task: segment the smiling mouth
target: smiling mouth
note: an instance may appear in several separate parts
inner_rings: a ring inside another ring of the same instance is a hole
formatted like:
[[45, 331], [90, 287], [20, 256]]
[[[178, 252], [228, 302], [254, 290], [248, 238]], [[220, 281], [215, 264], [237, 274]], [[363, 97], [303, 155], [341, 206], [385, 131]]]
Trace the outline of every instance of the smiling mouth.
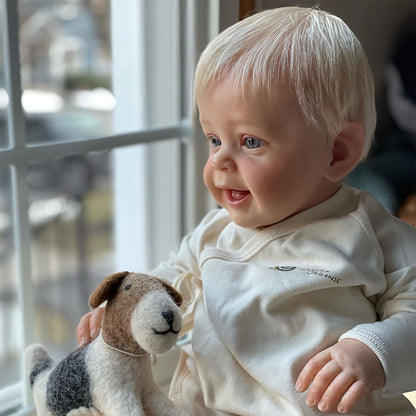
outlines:
[[250, 191], [240, 190], [228, 189], [227, 188], [226, 193], [227, 202], [231, 204], [237, 204], [241, 203], [250, 195]]
[[179, 334], [180, 330], [176, 331], [172, 328], [172, 327], [165, 331], [159, 331], [154, 328], [152, 328], [152, 329], [156, 335], [165, 335], [171, 332], [172, 333], [176, 335]]

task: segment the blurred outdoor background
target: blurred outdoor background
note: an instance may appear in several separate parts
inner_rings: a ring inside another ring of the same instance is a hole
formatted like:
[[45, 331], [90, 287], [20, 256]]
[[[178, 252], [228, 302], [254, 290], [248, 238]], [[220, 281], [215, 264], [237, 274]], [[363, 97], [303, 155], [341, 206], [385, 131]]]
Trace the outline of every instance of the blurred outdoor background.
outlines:
[[[29, 207], [32, 240], [31, 249], [35, 310], [34, 322], [36, 337], [57, 357], [74, 348], [74, 336], [80, 316], [87, 311], [87, 295], [113, 267], [112, 246], [112, 206], [111, 158], [108, 152], [97, 152], [32, 164], [28, 167]], [[21, 74], [23, 95], [22, 104], [25, 113], [27, 140], [30, 144], [54, 141], [65, 141], [104, 136], [112, 132], [112, 114], [114, 103], [111, 87], [110, 7], [109, 0], [19, 0]], [[0, 388], [19, 382], [21, 377], [20, 358], [17, 347], [18, 306], [11, 220], [10, 172], [8, 166], [0, 166]], [[4, 52], [0, 41], [0, 148], [9, 146], [6, 119], [8, 99], [5, 90]]]

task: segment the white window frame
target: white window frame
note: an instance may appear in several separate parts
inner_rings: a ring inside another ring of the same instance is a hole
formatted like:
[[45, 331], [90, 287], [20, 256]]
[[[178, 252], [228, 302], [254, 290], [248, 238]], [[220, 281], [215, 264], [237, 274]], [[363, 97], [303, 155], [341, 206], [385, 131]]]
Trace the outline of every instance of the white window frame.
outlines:
[[[32, 322], [34, 311], [30, 253], [30, 227], [28, 213], [27, 167], [29, 163], [96, 151], [114, 149], [115, 235], [116, 267], [134, 270], [139, 263], [144, 269], [154, 266], [172, 245], [197, 223], [212, 204], [204, 187], [201, 174], [206, 152], [204, 141], [196, 119], [192, 116], [190, 82], [196, 60], [209, 39], [222, 28], [237, 20], [238, 0], [223, 2], [217, 0], [113, 0], [112, 17], [114, 90], [118, 103], [114, 118], [115, 128], [130, 126], [130, 133], [121, 133], [89, 140], [78, 140], [67, 143], [57, 142], [27, 146], [24, 128], [24, 119], [21, 103], [21, 87], [18, 44], [18, 9], [16, 0], [1, 0], [5, 18], [0, 23], [5, 63], [6, 87], [9, 98], [8, 115], [8, 131], [10, 146], [0, 150], [0, 165], [10, 165], [12, 177], [12, 205], [15, 255], [15, 268], [17, 276], [21, 326], [20, 341], [23, 347], [35, 341]], [[161, 56], [153, 55], [150, 66], [144, 68], [139, 64], [144, 57], [148, 60], [149, 50], [144, 47], [143, 39], [153, 43], [154, 51], [160, 52], [150, 19], [159, 13], [167, 3], [172, 7], [178, 29], [177, 49], [172, 52], [177, 83], [168, 94], [170, 100], [175, 100], [174, 109], [177, 121], [162, 128], [148, 128], [151, 106], [153, 94], [166, 94], [166, 91], [147, 90], [149, 78], [159, 65]], [[35, 415], [30, 388], [24, 382], [0, 390], [0, 415], [22, 416]], [[165, 189], [170, 189], [168, 197], [172, 202], [171, 215], [161, 218], [158, 207], [166, 204]], [[163, 149], [136, 145], [169, 141], [173, 144]], [[131, 39], [127, 45], [119, 37], [128, 30], [135, 31], [137, 37]], [[148, 198], [139, 198], [131, 192], [132, 187], [144, 190]], [[125, 16], [119, 15], [124, 11], [131, 14], [127, 28]], [[154, 164], [156, 158], [165, 158], [162, 166]], [[171, 175], [164, 169], [165, 165], [177, 174]], [[126, 161], [131, 165], [126, 169]], [[146, 215], [136, 215], [142, 211]]]

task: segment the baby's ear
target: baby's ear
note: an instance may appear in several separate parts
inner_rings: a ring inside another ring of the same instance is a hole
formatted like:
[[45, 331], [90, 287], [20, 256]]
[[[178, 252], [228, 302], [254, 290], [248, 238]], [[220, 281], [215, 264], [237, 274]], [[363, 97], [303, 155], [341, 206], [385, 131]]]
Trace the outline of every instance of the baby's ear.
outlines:
[[103, 281], [96, 289], [91, 295], [89, 299], [89, 304], [92, 308], [96, 308], [102, 303], [109, 298], [114, 291], [116, 291], [122, 279], [130, 273], [125, 271], [123, 272], [114, 273], [103, 280]]
[[359, 163], [361, 160], [366, 137], [365, 132], [365, 128], [363, 124], [358, 122], [353, 121], [351, 122], [347, 122], [344, 128], [335, 139], [332, 145], [332, 160], [327, 173], [327, 178], [333, 182], [338, 182], [345, 178]]

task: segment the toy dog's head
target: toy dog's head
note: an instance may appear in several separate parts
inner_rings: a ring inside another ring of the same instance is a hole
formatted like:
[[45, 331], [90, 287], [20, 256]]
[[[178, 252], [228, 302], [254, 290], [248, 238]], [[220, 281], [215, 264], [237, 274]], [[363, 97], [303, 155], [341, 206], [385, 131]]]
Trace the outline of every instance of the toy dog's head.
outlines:
[[154, 277], [148, 275], [126, 272], [120, 272], [107, 277], [92, 294], [89, 302], [91, 307], [96, 308], [107, 299], [103, 321], [102, 338], [112, 346], [127, 352], [139, 354], [144, 352], [160, 354], [167, 351], [175, 344], [182, 324], [181, 314], [179, 308], [182, 302], [182, 296], [168, 284]]

